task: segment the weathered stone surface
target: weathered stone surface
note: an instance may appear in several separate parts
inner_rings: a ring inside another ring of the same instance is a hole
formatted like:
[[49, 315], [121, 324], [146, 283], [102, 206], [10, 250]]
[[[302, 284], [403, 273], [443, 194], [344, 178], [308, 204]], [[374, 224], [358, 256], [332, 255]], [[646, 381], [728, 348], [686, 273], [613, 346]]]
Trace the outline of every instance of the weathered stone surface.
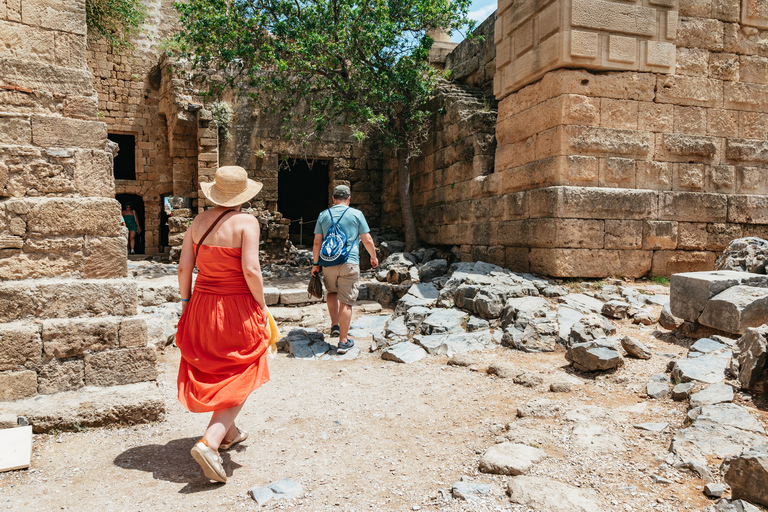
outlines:
[[157, 357], [154, 347], [147, 347], [143, 348], [135, 348], [111, 350], [85, 355], [85, 381], [87, 386], [113, 386], [155, 380], [157, 376], [156, 361]]
[[71, 319], [57, 319], [47, 320], [43, 322], [42, 336], [44, 349], [44, 353], [49, 357], [64, 358], [80, 356], [87, 352], [91, 353], [105, 350], [118, 348], [118, 333], [121, 321], [121, 317], [97, 317], [99, 318]]
[[[506, 305], [504, 308], [501, 319], [501, 325], [504, 327], [514, 324], [524, 329], [527, 324], [527, 319], [542, 316], [540, 312], [546, 312], [549, 304], [545, 298], [537, 296], [532, 297], [519, 297], [507, 299]], [[518, 319], [526, 319], [525, 323], [518, 322]]]
[[60, 198], [43, 198], [30, 200], [27, 222], [27, 230], [32, 234], [40, 234], [48, 237], [62, 235], [96, 235], [104, 237], [120, 237], [121, 212], [120, 205], [115, 199], [98, 197], [80, 198], [58, 197]]
[[436, 287], [430, 283], [421, 283], [412, 285], [406, 294], [399, 300], [395, 309], [395, 315], [403, 315], [410, 308], [419, 306], [428, 308], [434, 306], [437, 300], [439, 293]]
[[[744, 388], [756, 391], [758, 386], [768, 380], [768, 326], [764, 325], [757, 328], [750, 328], [737, 340], [730, 369], [738, 376], [739, 381]], [[764, 389], [764, 393], [768, 391]]]
[[119, 346], [122, 348], [134, 348], [147, 347], [149, 340], [147, 323], [144, 317], [126, 317], [121, 320], [118, 336]]
[[490, 447], [480, 460], [479, 471], [487, 473], [506, 475], [520, 475], [527, 474], [533, 465], [547, 457], [547, 454], [541, 450], [527, 445], [505, 442]]
[[677, 401], [681, 401], [685, 400], [689, 398], [696, 384], [689, 382], [675, 385], [672, 390], [672, 395], [673, 399]]
[[306, 288], [292, 288], [288, 289], [281, 289], [279, 303], [286, 305], [296, 305], [316, 302], [320, 302], [323, 300], [316, 297], [314, 297], [308, 294]]
[[445, 355], [452, 356], [456, 354], [486, 349], [494, 345], [493, 338], [489, 330], [470, 333], [419, 335], [414, 336], [414, 341], [432, 355]]
[[127, 276], [127, 262], [124, 257], [126, 244], [124, 237], [108, 237], [86, 236], [84, 246], [84, 259], [81, 274], [82, 278], [118, 278]]
[[736, 285], [712, 297], [707, 302], [698, 320], [701, 324], [727, 332], [740, 334], [750, 327], [757, 327], [768, 321], [768, 288], [762, 288], [740, 285]]
[[729, 346], [710, 338], [701, 338], [694, 343], [690, 348], [689, 351], [705, 354], [711, 353], [720, 352], [729, 348]]
[[662, 382], [650, 381], [646, 386], [646, 392], [649, 397], [656, 399], [664, 399], [670, 396], [669, 384]]
[[507, 491], [512, 502], [538, 510], [553, 512], [600, 512], [606, 509], [595, 496], [581, 489], [549, 479], [520, 475], [508, 480]]
[[745, 272], [757, 274], [767, 274], [766, 265], [768, 262], [768, 241], [755, 237], [747, 237], [731, 241], [729, 245], [718, 258], [715, 266], [715, 270], [729, 270]]
[[39, 279], [41, 280], [0, 281], [0, 321], [4, 322], [33, 317], [42, 318], [69, 318], [81, 316], [114, 315], [118, 316], [133, 315], [137, 314], [137, 290], [135, 281], [126, 279]]
[[487, 495], [490, 491], [492, 485], [460, 481], [453, 483], [451, 490], [453, 497], [468, 500], [475, 499]]
[[559, 402], [544, 398], [532, 400], [517, 408], [517, 415], [522, 418], [525, 417], [543, 417], [550, 418], [559, 415], [563, 409]]
[[51, 394], [78, 389], [84, 387], [84, 364], [82, 359], [62, 361], [53, 358], [50, 362], [40, 368], [38, 375], [38, 393], [43, 394]]
[[325, 341], [323, 333], [301, 329], [291, 329], [278, 343], [278, 348], [287, 352], [297, 359], [308, 359], [310, 360], [319, 358], [328, 352], [332, 347]]
[[616, 327], [609, 321], [601, 315], [593, 314], [586, 314], [575, 323], [571, 329], [569, 341], [571, 344], [578, 343], [584, 343], [598, 339], [610, 337], [616, 332]]
[[265, 287], [264, 292], [265, 302], [267, 306], [270, 306], [278, 304], [280, 300], [280, 289], [275, 287]]
[[37, 324], [24, 322], [8, 322], [0, 325], [0, 371], [13, 370], [26, 364], [36, 365], [41, 361], [42, 355], [41, 327]]
[[766, 506], [768, 506], [768, 453], [764, 453], [752, 451], [748, 451], [736, 457], [726, 459], [723, 463], [723, 468], [727, 468], [724, 475], [725, 482], [731, 486], [732, 495], [733, 499], [741, 499]]
[[732, 402], [734, 398], [733, 388], [727, 384], [721, 383], [714, 384], [690, 396], [690, 407], [702, 407], [708, 405], [712, 405], [720, 403], [725, 403]]
[[615, 343], [606, 338], [580, 343], [571, 344], [566, 353], [566, 359], [572, 362], [574, 366], [577, 370], [589, 372], [594, 371], [613, 369], [624, 364], [624, 360], [616, 349]]
[[36, 372], [31, 370], [0, 372], [0, 401], [16, 400], [36, 395], [38, 386]]
[[411, 363], [422, 359], [427, 356], [427, 352], [421, 347], [409, 342], [402, 342], [386, 349], [382, 354], [382, 359], [403, 363]]
[[671, 308], [669, 304], [665, 304], [662, 308], [659, 318], [659, 325], [664, 328], [670, 330], [675, 330], [679, 328], [682, 324], [683, 320], [674, 317], [671, 312]]
[[422, 283], [427, 283], [438, 277], [443, 276], [448, 270], [448, 262], [443, 259], [436, 259], [428, 262], [419, 268], [419, 278]]
[[248, 494], [257, 502], [259, 506], [263, 506], [268, 502], [274, 499], [278, 500], [283, 499], [292, 499], [302, 496], [304, 493], [303, 487], [299, 483], [287, 478], [281, 480], [262, 487], [254, 487], [248, 490]]
[[422, 333], [427, 334], [461, 333], [464, 332], [463, 322], [470, 316], [462, 310], [451, 308], [453, 309], [440, 309], [436, 310], [423, 320], [422, 325]]
[[715, 384], [721, 382], [725, 377], [725, 372], [728, 365], [728, 357], [718, 357], [714, 355], [703, 355], [699, 357], [679, 359], [673, 363], [672, 374], [676, 380], [683, 383], [693, 381]]
[[548, 321], [529, 321], [519, 340], [515, 337], [509, 338], [512, 347], [525, 352], [553, 352], [559, 339], [559, 328], [556, 322]]
[[138, 345], [140, 333], [134, 332], [137, 337], [133, 341], [137, 346], [145, 346], [150, 345], [159, 349], [163, 348], [175, 340], [175, 335], [178, 322], [181, 316], [181, 302], [176, 302], [172, 303], [166, 303], [159, 306], [142, 307], [141, 315], [146, 325], [146, 331], [147, 343], [144, 345]]
[[560, 299], [562, 303], [584, 314], [593, 313], [601, 313], [603, 305], [603, 302], [597, 299], [581, 293], [577, 293], [575, 294], [570, 294]]
[[163, 420], [165, 416], [165, 401], [155, 381], [139, 383], [105, 388], [101, 387], [86, 387], [73, 392], [60, 393], [0, 404], [0, 416], [6, 414], [26, 417], [36, 433], [45, 433], [54, 430], [78, 430], [84, 427], [94, 427], [117, 422], [132, 424]]
[[138, 283], [139, 304], [142, 306], [155, 306], [163, 304], [167, 302], [180, 302], [180, 297], [178, 283], [178, 278], [175, 276], [166, 276], [168, 277], [157, 278], [149, 280], [143, 280]]
[[698, 319], [710, 298], [733, 286], [740, 285], [763, 287], [768, 287], [768, 276], [734, 271], [713, 271], [711, 272], [697, 272], [674, 274], [670, 281], [670, 305], [672, 314], [676, 317], [685, 320], [694, 321]]
[[573, 427], [571, 434], [574, 445], [577, 449], [584, 450], [594, 453], [616, 453], [624, 450], [624, 444], [620, 437], [612, 433], [605, 427], [592, 421], [576, 421]]
[[651, 271], [653, 256], [650, 251], [630, 250], [578, 249], [541, 249], [535, 248], [530, 250], [531, 272], [558, 277], [570, 277], [574, 276], [598, 278], [621, 275], [639, 278]]

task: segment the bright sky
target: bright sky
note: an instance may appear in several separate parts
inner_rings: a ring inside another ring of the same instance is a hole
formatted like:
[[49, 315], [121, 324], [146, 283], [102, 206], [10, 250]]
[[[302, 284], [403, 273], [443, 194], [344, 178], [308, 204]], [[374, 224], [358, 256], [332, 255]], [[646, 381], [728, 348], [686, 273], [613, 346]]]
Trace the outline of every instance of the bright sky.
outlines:
[[[488, 16], [496, 10], [497, 6], [497, 0], [474, 0], [470, 9], [469, 16], [470, 19], [476, 20], [477, 24], [478, 25], [484, 21]], [[454, 33], [452, 40], [455, 42], [459, 42], [464, 39], [462, 35]]]

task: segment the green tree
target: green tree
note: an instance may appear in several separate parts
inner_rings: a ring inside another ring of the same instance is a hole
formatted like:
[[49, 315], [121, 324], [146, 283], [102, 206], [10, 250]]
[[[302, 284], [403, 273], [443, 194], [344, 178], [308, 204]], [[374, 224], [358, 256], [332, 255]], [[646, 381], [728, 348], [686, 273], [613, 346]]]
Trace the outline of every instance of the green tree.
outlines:
[[106, 40], [114, 50], [121, 50], [134, 48], [129, 39], [141, 33], [147, 14], [147, 6], [140, 0], [86, 0], [86, 18], [89, 35], [93, 40]]
[[181, 30], [177, 39], [198, 70], [226, 70], [224, 81], [215, 83], [213, 88], [246, 85], [257, 100], [289, 115], [299, 106], [314, 133], [319, 134], [332, 122], [349, 126], [355, 138], [372, 146], [386, 148], [398, 163], [398, 182], [407, 249], [414, 249], [419, 243], [411, 205], [409, 164], [425, 139], [429, 114], [425, 104], [434, 93], [440, 73], [428, 64], [429, 51], [434, 41], [428, 34], [429, 30], [440, 29], [450, 32], [471, 25], [466, 14], [472, 0], [191, 0], [174, 5], [181, 15]]

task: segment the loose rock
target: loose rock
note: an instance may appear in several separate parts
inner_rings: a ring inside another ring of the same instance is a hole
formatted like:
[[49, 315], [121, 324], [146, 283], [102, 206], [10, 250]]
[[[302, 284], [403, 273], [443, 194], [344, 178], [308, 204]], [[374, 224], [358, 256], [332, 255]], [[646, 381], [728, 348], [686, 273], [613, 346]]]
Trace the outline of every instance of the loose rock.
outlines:
[[509, 475], [517, 475], [526, 474], [533, 465], [547, 457], [546, 453], [542, 450], [526, 445], [506, 442], [495, 445], [488, 449], [482, 458], [479, 467], [480, 471], [487, 473]]
[[621, 341], [622, 346], [627, 352], [629, 356], [641, 359], [650, 359], [652, 355], [651, 351], [643, 344], [638, 340], [634, 338], [630, 337], [624, 337]]

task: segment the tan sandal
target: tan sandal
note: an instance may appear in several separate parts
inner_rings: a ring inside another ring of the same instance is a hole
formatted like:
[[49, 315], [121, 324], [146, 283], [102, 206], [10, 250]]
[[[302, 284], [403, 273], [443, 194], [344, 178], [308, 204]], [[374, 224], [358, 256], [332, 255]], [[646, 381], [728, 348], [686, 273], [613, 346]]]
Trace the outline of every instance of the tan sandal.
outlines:
[[238, 432], [235, 438], [231, 441], [222, 440], [222, 442], [219, 447], [219, 449], [224, 450], [230, 449], [232, 446], [245, 440], [249, 437], [249, 433], [236, 427]]
[[227, 483], [227, 477], [222, 464], [223, 462], [217, 451], [212, 450], [205, 439], [202, 439], [195, 444], [190, 453], [203, 470], [205, 476], [211, 480], [224, 483]]

